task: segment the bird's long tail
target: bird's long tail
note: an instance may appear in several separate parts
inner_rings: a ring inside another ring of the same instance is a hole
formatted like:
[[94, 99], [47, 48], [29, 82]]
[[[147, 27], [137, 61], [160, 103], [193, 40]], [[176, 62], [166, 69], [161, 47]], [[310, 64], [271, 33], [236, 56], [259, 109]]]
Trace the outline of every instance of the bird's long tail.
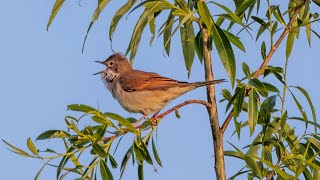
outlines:
[[196, 87], [205, 86], [215, 84], [226, 82], [226, 80], [224, 79], [220, 79], [216, 80], [202, 82], [196, 82], [191, 84], [194, 85]]

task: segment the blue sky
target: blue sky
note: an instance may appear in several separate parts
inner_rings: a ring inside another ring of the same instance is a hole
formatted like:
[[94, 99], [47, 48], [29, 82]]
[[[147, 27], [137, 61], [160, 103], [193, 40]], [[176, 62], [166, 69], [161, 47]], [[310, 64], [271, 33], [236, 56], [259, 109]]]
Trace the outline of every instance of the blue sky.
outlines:
[[[26, 0], [17, 1], [4, 1], [0, 7], [0, 20], [1, 24], [0, 33], [0, 80], [1, 84], [0, 93], [0, 112], [1, 116], [0, 137], [19, 147], [26, 148], [26, 141], [29, 136], [34, 140], [40, 133], [50, 129], [65, 129], [64, 116], [71, 113], [65, 110], [67, 105], [77, 103], [86, 104], [95, 107], [99, 104], [100, 109], [117, 113], [127, 117], [132, 116], [139, 118], [139, 114], [130, 114], [121, 108], [104, 86], [100, 78], [92, 75], [103, 67], [93, 62], [97, 60], [103, 60], [112, 54], [108, 34], [110, 20], [117, 8], [122, 4], [113, 2], [108, 6], [90, 32], [84, 53], [81, 53], [82, 43], [96, 3], [84, 0], [66, 2], [47, 33], [46, 26], [54, 1]], [[174, 115], [167, 116], [160, 125], [159, 130], [158, 148], [164, 167], [158, 169], [158, 174], [153, 172], [153, 167], [147, 165], [145, 171], [145, 179], [214, 179], [215, 175], [213, 171], [213, 151], [210, 127], [205, 108], [199, 105], [191, 105], [180, 109], [181, 119], [176, 119]], [[162, 39], [156, 39], [152, 47], [149, 44], [150, 33], [146, 33], [142, 38], [138, 52], [133, 66], [138, 69], [157, 72], [162, 75], [176, 79], [193, 82], [204, 80], [203, 66], [195, 59], [190, 79], [187, 78], [178, 34], [174, 37], [169, 59], [163, 56]], [[290, 62], [288, 76], [288, 84], [302, 86], [308, 91], [313, 100], [317, 115], [319, 116], [320, 86], [317, 80], [319, 76], [319, 41], [313, 37], [311, 50], [307, 45], [304, 33], [294, 46]], [[42, 161], [21, 157], [7, 150], [4, 144], [0, 142], [0, 151], [1, 157], [0, 166], [2, 179], [32, 179], [42, 165]], [[242, 62], [246, 62], [254, 69], [261, 65], [260, 42], [253, 41], [247, 35], [243, 34], [242, 38], [247, 49], [246, 54], [234, 49], [237, 60], [238, 77], [242, 77], [241, 66]], [[114, 35], [113, 46], [114, 51], [125, 53], [139, 10], [130, 15], [127, 20], [122, 20]], [[248, 129], [243, 130], [243, 138], [239, 142], [236, 136], [232, 136], [235, 127], [231, 123], [225, 136], [225, 142], [231, 142], [242, 147], [248, 144]], [[205, 99], [205, 88], [200, 88], [173, 101], [168, 108], [189, 99]], [[227, 157], [226, 162], [227, 176], [229, 177], [243, 167], [242, 163]], [[217, 55], [213, 54], [213, 67], [216, 78], [228, 78]], [[283, 65], [285, 61], [285, 51], [283, 43], [269, 64], [276, 65]], [[130, 163], [123, 179], [137, 179], [136, 169]], [[40, 179], [55, 179], [55, 169], [50, 167], [45, 169]], [[36, 142], [42, 149], [48, 146], [58, 149], [63, 145], [52, 141]], [[288, 98], [287, 109], [291, 109], [292, 115], [299, 115], [298, 111], [290, 98]], [[225, 104], [218, 104], [219, 115], [221, 123], [225, 118]], [[120, 163], [127, 148], [124, 144], [115, 159]], [[231, 89], [230, 83], [217, 86], [218, 93], [223, 88]], [[307, 103], [301, 98], [308, 113]], [[117, 178], [118, 169], [112, 171]], [[232, 148], [225, 143], [226, 150]], [[298, 128], [299, 124], [292, 124]], [[218, 100], [222, 98], [219, 94]], [[244, 115], [242, 121], [246, 120]]]

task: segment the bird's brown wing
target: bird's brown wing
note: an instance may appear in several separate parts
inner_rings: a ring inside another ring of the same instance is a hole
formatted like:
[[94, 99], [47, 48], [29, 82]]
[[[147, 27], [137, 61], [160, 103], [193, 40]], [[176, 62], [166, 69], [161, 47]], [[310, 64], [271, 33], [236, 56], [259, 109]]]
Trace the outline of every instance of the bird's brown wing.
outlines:
[[163, 77], [156, 73], [146, 72], [135, 70], [129, 74], [125, 74], [120, 77], [120, 83], [123, 89], [128, 92], [139, 91], [161, 90], [165, 90], [171, 87], [184, 85], [188, 85], [188, 83], [186, 82], [182, 82], [169, 78]]

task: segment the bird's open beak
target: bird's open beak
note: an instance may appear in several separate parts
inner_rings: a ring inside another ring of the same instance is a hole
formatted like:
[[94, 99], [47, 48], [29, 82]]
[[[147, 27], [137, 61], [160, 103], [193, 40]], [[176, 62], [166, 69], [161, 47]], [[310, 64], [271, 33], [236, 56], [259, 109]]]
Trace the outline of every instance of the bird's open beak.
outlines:
[[103, 61], [95, 61], [93, 62], [99, 63], [105, 65]]
[[105, 70], [98, 72], [92, 75], [96, 75], [101, 74], [105, 72]]

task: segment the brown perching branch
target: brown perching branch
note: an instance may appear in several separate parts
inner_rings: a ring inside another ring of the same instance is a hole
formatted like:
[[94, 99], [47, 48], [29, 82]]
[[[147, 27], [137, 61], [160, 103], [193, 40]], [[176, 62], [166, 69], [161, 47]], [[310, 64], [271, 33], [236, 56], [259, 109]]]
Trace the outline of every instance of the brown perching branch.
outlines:
[[[150, 118], [150, 122], [153, 122], [163, 118], [169, 114], [179, 109], [180, 108], [189, 104], [201, 104], [209, 108], [211, 107], [211, 105], [205, 101], [201, 100], [189, 100], [177, 105], [170, 109], [159, 115], [156, 115], [156, 114]], [[127, 133], [126, 129], [125, 128], [122, 132], [116, 135], [108, 137], [104, 137], [100, 140], [103, 141], [107, 141], [113, 139], [114, 139]], [[135, 128], [140, 128], [143, 126], [141, 125], [137, 125], [139, 126], [135, 126]], [[157, 124], [156, 122], [155, 124]]]

